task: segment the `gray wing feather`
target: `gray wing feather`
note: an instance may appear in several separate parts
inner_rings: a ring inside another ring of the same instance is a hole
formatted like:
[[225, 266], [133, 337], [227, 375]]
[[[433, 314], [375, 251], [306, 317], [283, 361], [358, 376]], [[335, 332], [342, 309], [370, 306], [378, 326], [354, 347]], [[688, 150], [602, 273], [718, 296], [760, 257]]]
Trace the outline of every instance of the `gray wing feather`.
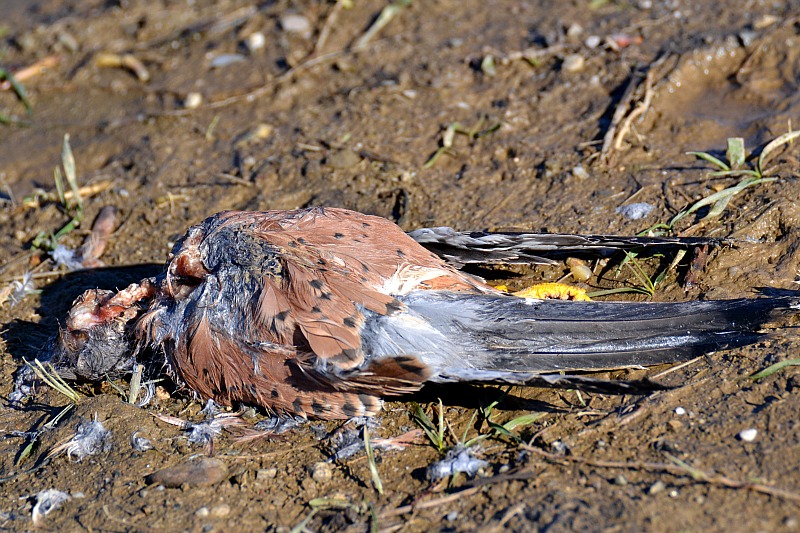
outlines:
[[721, 240], [708, 238], [634, 237], [599, 235], [582, 235], [515, 232], [459, 232], [449, 227], [420, 228], [408, 233], [416, 241], [458, 267], [472, 263], [488, 264], [507, 263], [540, 264], [551, 264], [555, 262], [551, 257], [577, 253], [589, 253], [594, 255], [607, 256], [619, 250], [643, 249], [688, 248], [707, 245], [718, 246], [726, 242]]

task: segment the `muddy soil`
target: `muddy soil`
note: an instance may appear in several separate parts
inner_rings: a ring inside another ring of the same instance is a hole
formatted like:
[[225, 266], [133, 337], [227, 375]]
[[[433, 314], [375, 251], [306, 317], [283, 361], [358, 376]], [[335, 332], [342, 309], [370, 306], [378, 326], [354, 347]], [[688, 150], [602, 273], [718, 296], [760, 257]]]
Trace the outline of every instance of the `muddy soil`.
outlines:
[[[19, 76], [32, 106], [30, 114], [8, 86], [0, 94], [0, 214], [1, 368], [0, 529], [72, 531], [444, 530], [787, 531], [800, 529], [800, 425], [797, 421], [799, 375], [793, 366], [754, 382], [746, 376], [797, 355], [798, 338], [790, 330], [747, 348], [714, 353], [683, 366], [616, 373], [624, 377], [652, 376], [676, 388], [647, 397], [616, 397], [525, 389], [441, 389], [415, 398], [432, 417], [440, 396], [445, 404], [446, 444], [492, 431], [475, 410], [499, 399], [491, 419], [499, 424], [531, 412], [542, 413], [533, 423], [482, 441], [479, 456], [488, 462], [476, 477], [430, 482], [425, 468], [442, 455], [423, 436], [402, 450], [375, 450], [383, 494], [375, 489], [365, 453], [330, 462], [329, 442], [318, 438], [341, 424], [315, 422], [273, 438], [247, 433], [266, 414], [247, 410], [240, 425], [196, 446], [182, 429], [153, 415], [200, 421], [202, 405], [163, 376], [156, 398], [143, 409], [127, 403], [128, 380], [77, 387], [83, 398], [24, 454], [32, 431], [39, 430], [69, 402], [44, 385], [19, 409], [7, 402], [23, 360], [37, 358], [77, 293], [96, 286], [114, 288], [158, 271], [175, 239], [190, 225], [222, 209], [285, 209], [316, 205], [339, 206], [388, 217], [408, 230], [434, 224], [466, 229], [520, 228], [569, 233], [636, 233], [670, 220], [681, 208], [742, 181], [746, 176], [713, 176], [716, 167], [685, 152], [703, 150], [725, 160], [726, 139], [739, 136], [753, 152], [800, 122], [800, 13], [792, 2], [432, 1], [399, 2], [385, 27], [375, 27], [386, 1], [193, 1], [5, 0], [0, 3], [0, 66]], [[714, 251], [689, 287], [682, 282], [684, 267], [673, 268], [655, 290], [654, 301], [753, 296], [757, 288], [794, 289], [800, 260], [797, 145], [777, 149], [765, 165], [776, 180], [756, 184], [734, 195], [720, 216], [700, 221], [707, 209], [680, 220], [673, 233], [732, 238], [736, 244]], [[60, 231], [76, 212], [59, 202], [52, 176], [68, 133], [83, 197], [84, 223], [58, 241], [71, 249], [79, 246], [93, 217], [107, 204], [120, 208], [120, 223], [101, 258], [108, 267], [67, 274], [34, 239]], [[146, 480], [147, 475], [198, 456], [213, 456], [225, 465], [220, 480], [208, 485], [188, 481], [173, 489]], [[111, 445], [79, 461], [73, 453], [48, 454], [75, 434], [78, 424], [94, 418], [111, 431]], [[371, 434], [389, 439], [417, 429], [409, 402], [390, 402]], [[566, 266], [492, 273], [513, 287], [564, 276]], [[44, 517], [35, 496], [50, 488], [72, 497]], [[614, 268], [589, 281], [590, 289], [642, 283], [614, 277]], [[642, 203], [653, 207], [643, 219], [628, 218], [617, 208]], [[15, 290], [24, 272], [33, 272], [34, 293]], [[130, 444], [133, 432], [152, 441], [153, 449], [138, 451]], [[464, 133], [447, 134], [455, 122]]]

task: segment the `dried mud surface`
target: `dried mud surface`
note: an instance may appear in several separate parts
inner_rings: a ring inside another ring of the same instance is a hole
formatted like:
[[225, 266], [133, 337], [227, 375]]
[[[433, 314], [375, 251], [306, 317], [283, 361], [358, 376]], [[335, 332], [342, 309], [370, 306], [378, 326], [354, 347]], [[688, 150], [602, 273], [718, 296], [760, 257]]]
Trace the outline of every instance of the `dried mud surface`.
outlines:
[[[343, 2], [137, 1], [58, 0], [1, 2], [0, 64], [11, 73], [52, 56], [57, 64], [24, 82], [34, 109], [28, 115], [10, 90], [0, 91], [0, 112], [14, 122], [0, 127], [2, 289], [29, 269], [42, 273], [54, 268], [30, 247], [38, 232], [55, 232], [70, 220], [56, 202], [24, 203], [38, 186], [50, 192], [64, 134], [69, 133], [81, 185], [108, 184], [83, 202], [88, 221], [106, 204], [121, 208], [121, 223], [102, 258], [110, 268], [34, 279], [38, 293], [1, 308], [0, 529], [78, 531], [286, 531], [297, 526], [313, 531], [534, 530], [564, 531], [795, 530], [800, 526], [800, 425], [797, 420], [799, 375], [793, 367], [756, 382], [740, 378], [797, 354], [798, 340], [790, 331], [749, 348], [711, 354], [658, 378], [677, 388], [642, 399], [516, 388], [492, 415], [500, 423], [530, 411], [543, 413], [535, 423], [514, 431], [533, 451], [508, 438], [484, 440], [481, 455], [489, 464], [475, 481], [460, 475], [447, 484], [426, 481], [425, 469], [440, 453], [423, 440], [401, 451], [376, 451], [384, 493], [374, 490], [364, 453], [321, 467], [329, 452], [309, 425], [277, 437], [243, 441], [224, 431], [209, 447], [191, 445], [184, 431], [152, 416], [159, 413], [199, 421], [201, 405], [163, 381], [164, 394], [144, 409], [131, 406], [111, 385], [78, 388], [86, 397], [17, 465], [29, 431], [39, 428], [67, 403], [63, 396], [44, 387], [20, 410], [5, 402], [23, 360], [37, 357], [75, 296], [89, 287], [115, 288], [158, 270], [173, 242], [190, 225], [222, 209], [284, 209], [315, 205], [341, 206], [393, 218], [406, 229], [439, 224], [464, 229], [522, 228], [569, 233], [634, 233], [668, 220], [681, 208], [742, 179], [710, 176], [710, 165], [684, 153], [708, 150], [723, 158], [727, 137], [743, 136], [749, 149], [761, 146], [799, 122], [800, 31], [791, 2], [505, 2], [415, 1], [363, 46], [357, 44], [387, 3], [365, 0], [346, 10]], [[721, 217], [693, 226], [687, 217], [676, 230], [736, 239], [736, 246], [716, 251], [688, 291], [672, 272], [653, 296], [658, 300], [752, 296], [757, 287], [794, 288], [800, 257], [798, 161], [796, 148], [776, 152], [769, 165], [778, 180], [753, 187], [734, 197]], [[440, 395], [454, 435], [476, 435], [475, 409], [502, 396], [497, 389], [432, 390], [418, 399], [429, 412]], [[186, 484], [176, 489], [147, 484], [145, 476], [198, 455], [213, 455], [228, 467], [223, 480], [210, 486]], [[78, 462], [62, 454], [47, 460], [46, 453], [73, 435], [80, 421], [97, 418], [113, 433], [111, 449]], [[615, 149], [599, 154], [616, 108], [649, 104]], [[393, 437], [415, 428], [407, 402], [391, 402], [374, 436]], [[36, 525], [31, 520], [36, 493], [53, 487], [74, 496]], [[148, 70], [144, 82], [126, 68], [100, 67], [100, 53], [131, 54]], [[455, 135], [451, 150], [425, 166], [453, 122], [486, 135]], [[531, 269], [505, 281], [518, 286], [563, 275], [565, 267]], [[639, 201], [655, 207], [643, 220], [627, 220], [615, 209]], [[156, 449], [138, 452], [129, 444], [132, 432], [151, 439]], [[262, 50], [248, 50], [243, 44], [257, 31], [266, 38]], [[61, 243], [78, 247], [86, 229], [66, 234]], [[736, 438], [749, 427], [759, 430], [752, 443]], [[187, 110], [193, 92], [202, 96], [201, 106]], [[637, 377], [665, 372], [661, 368], [633, 372]], [[608, 279], [589, 283], [610, 287], [622, 281]], [[286, 14], [301, 15], [296, 32]], [[250, 412], [247, 426], [265, 415]], [[311, 509], [322, 497], [329, 508]]]

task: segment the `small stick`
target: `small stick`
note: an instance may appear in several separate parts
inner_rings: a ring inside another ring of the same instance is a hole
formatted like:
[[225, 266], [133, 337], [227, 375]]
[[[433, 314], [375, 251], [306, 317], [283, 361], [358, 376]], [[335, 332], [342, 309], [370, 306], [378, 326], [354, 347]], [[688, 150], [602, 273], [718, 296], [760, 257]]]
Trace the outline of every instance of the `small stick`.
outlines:
[[[28, 80], [39, 74], [43, 71], [57, 65], [60, 61], [60, 57], [56, 55], [52, 55], [41, 59], [28, 66], [21, 69], [13, 73], [14, 78], [19, 82], [23, 82]], [[0, 90], [7, 90], [11, 89], [11, 81], [6, 80], [0, 83]]]
[[335, 23], [341, 10], [346, 2], [346, 0], [337, 0], [329, 13], [323, 26], [320, 32], [316, 43], [309, 57], [313, 57], [322, 50], [330, 34], [331, 28]]
[[654, 72], [652, 68], [647, 72], [644, 82], [645, 90], [644, 99], [637, 105], [623, 121], [616, 135], [613, 146], [614, 150], [619, 151], [622, 149], [622, 144], [625, 136], [631, 129], [633, 121], [646, 112], [650, 107], [654, 95], [653, 84]]
[[613, 147], [618, 127], [626, 115], [628, 109], [634, 97], [636, 90], [639, 85], [639, 81], [642, 77], [641, 70], [636, 70], [631, 76], [631, 78], [615, 110], [609, 127], [604, 136], [600, 156], [602, 161], [606, 162], [607, 165], [611, 166], [611, 151]]
[[619, 461], [597, 460], [574, 456], [568, 456], [549, 453], [536, 447], [521, 444], [520, 447], [530, 452], [537, 454], [554, 463], [563, 465], [574, 464], [580, 464], [602, 468], [655, 471], [677, 476], [688, 476], [699, 482], [735, 489], [743, 489], [788, 500], [800, 502], [800, 494], [761, 483], [754, 483], [736, 480], [720, 474], [706, 472], [696, 468], [673, 456], [666, 454], [672, 464], [636, 461]]
[[481, 490], [482, 486], [476, 486], [441, 497], [436, 499], [394, 508], [380, 513], [379, 518], [386, 518], [406, 514], [418, 510], [432, 508], [441, 505], [473, 495]]

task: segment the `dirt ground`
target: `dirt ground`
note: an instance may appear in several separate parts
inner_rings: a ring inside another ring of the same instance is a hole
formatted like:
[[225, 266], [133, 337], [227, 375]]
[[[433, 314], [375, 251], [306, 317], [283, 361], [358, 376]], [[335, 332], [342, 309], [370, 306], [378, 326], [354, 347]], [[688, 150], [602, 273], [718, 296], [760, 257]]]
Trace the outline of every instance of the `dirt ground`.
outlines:
[[[33, 431], [39, 430], [68, 403], [64, 396], [44, 386], [20, 409], [7, 402], [23, 360], [39, 357], [75, 296], [89, 287], [114, 288], [158, 271], [172, 245], [188, 226], [222, 209], [285, 209], [317, 205], [340, 206], [389, 217], [408, 230], [437, 224], [466, 229], [522, 228], [549, 232], [633, 234], [670, 220], [680, 209], [744, 180], [743, 176], [711, 176], [716, 167], [685, 152], [705, 150], [724, 160], [727, 138], [742, 137], [753, 152], [800, 122], [800, 12], [792, 2], [589, 1], [553, 2], [422, 0], [390, 4], [383, 0], [333, 1], [5, 0], [0, 2], [0, 67], [18, 75], [32, 106], [30, 114], [8, 86], [0, 94], [0, 215], [1, 367], [0, 529], [78, 531], [339, 531], [507, 530], [590, 531], [791, 531], [800, 528], [800, 457], [796, 366], [755, 382], [746, 376], [796, 355], [800, 343], [790, 329], [749, 348], [714, 353], [686, 365], [620, 373], [653, 377], [676, 388], [647, 397], [616, 397], [515, 388], [491, 415], [500, 424], [532, 411], [541, 413], [534, 423], [482, 441], [479, 456], [488, 463], [474, 480], [462, 475], [431, 483], [424, 472], [441, 454], [423, 437], [403, 450], [374, 452], [384, 494], [375, 490], [365, 453], [328, 463], [329, 444], [316, 436], [341, 424], [313, 423], [274, 438], [245, 439], [241, 433], [223, 432], [208, 446], [190, 444], [186, 432], [153, 416], [160, 413], [199, 422], [201, 404], [163, 380], [158, 398], [143, 409], [125, 402], [128, 380], [78, 387], [83, 399], [23, 454]], [[721, 216], [697, 222], [703, 210], [676, 223], [673, 233], [733, 238], [736, 244], [715, 251], [687, 288], [679, 267], [655, 288], [654, 301], [753, 296], [757, 288], [795, 289], [800, 259], [798, 151], [793, 145], [771, 153], [766, 166], [774, 180], [751, 186], [732, 197]], [[107, 204], [120, 208], [120, 223], [102, 258], [108, 268], [64, 274], [33, 241], [61, 229], [72, 217], [54, 193], [53, 168], [59, 165], [65, 133], [75, 156], [85, 223], [59, 240], [69, 248], [79, 246], [93, 217]], [[492, 433], [475, 410], [503, 397], [497, 388], [429, 390], [416, 399], [434, 419], [438, 396], [444, 401], [448, 446], [464, 434]], [[176, 489], [145, 481], [151, 473], [208, 454], [222, 461], [227, 472], [211, 486], [187, 481]], [[49, 452], [72, 436], [81, 421], [97, 418], [111, 433], [111, 448], [81, 460]], [[372, 437], [396, 437], [416, 428], [409, 402], [390, 402]], [[561, 277], [568, 269], [562, 266], [494, 273], [512, 286]], [[72, 495], [61, 507], [33, 522], [36, 494], [50, 488]], [[30, 270], [36, 290], [15, 303], [12, 284]], [[626, 218], [617, 208], [641, 202], [653, 207], [643, 219]], [[622, 286], [612, 273], [589, 282], [592, 288]], [[135, 451], [130, 438], [137, 430], [155, 449]], [[242, 416], [248, 427], [265, 415], [249, 411]]]

